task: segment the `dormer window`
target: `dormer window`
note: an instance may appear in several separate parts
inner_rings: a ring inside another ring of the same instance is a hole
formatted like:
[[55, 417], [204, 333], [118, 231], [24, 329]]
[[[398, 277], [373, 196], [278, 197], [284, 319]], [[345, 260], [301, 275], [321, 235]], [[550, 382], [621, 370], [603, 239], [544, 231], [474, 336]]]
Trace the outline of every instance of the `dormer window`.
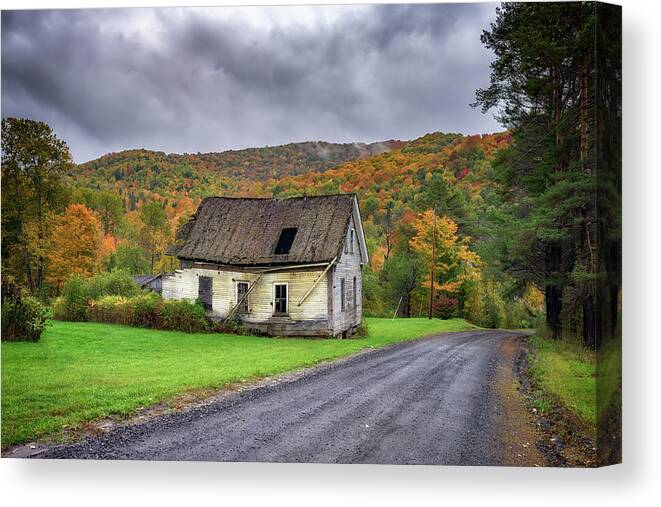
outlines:
[[298, 228], [283, 228], [274, 251], [274, 255], [284, 255], [289, 253], [297, 233]]

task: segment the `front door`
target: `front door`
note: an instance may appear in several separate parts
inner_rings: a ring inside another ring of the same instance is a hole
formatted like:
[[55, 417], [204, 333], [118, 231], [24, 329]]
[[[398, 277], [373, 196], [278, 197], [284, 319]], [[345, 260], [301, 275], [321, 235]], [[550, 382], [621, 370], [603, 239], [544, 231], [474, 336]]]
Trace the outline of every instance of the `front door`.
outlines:
[[212, 278], [207, 276], [200, 276], [199, 279], [198, 296], [199, 300], [203, 303], [205, 310], [210, 311], [212, 310]]

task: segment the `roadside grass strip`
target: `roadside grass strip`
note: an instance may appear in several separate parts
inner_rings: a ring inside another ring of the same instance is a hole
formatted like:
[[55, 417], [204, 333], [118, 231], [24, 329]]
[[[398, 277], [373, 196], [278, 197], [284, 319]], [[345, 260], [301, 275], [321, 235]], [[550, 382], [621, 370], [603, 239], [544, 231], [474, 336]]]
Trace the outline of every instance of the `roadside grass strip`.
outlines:
[[586, 428], [594, 428], [597, 420], [596, 371], [597, 363], [595, 354], [578, 345], [566, 341], [546, 339], [534, 335], [531, 339], [533, 350], [530, 365], [530, 371], [537, 385], [543, 393], [535, 399], [536, 408], [543, 412], [548, 410], [554, 403], [559, 403], [566, 407]]

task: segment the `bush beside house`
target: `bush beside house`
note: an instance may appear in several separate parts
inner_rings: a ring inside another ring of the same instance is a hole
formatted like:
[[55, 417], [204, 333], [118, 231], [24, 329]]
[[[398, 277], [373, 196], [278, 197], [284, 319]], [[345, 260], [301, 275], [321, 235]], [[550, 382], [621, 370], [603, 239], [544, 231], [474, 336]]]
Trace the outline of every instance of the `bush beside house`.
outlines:
[[207, 331], [210, 326], [205, 314], [204, 308], [200, 303], [187, 301], [163, 300], [158, 294], [146, 293], [131, 297], [117, 296], [105, 296], [89, 302], [87, 309], [88, 321], [95, 322], [121, 324], [129, 326], [182, 331], [191, 333]]
[[168, 300], [163, 300], [159, 294], [142, 292], [128, 273], [121, 271], [100, 274], [89, 278], [74, 276], [65, 285], [61, 296], [53, 302], [53, 317], [58, 320], [73, 321], [86, 321], [127, 325], [128, 326], [192, 332], [201, 332], [209, 330], [211, 326], [205, 314], [204, 307], [197, 302]]
[[59, 320], [78, 321], [86, 321], [89, 303], [105, 296], [119, 296], [130, 297], [140, 294], [141, 290], [127, 272], [120, 270], [102, 273], [87, 278], [77, 275], [72, 276], [65, 284], [61, 296], [55, 299], [53, 303], [53, 317]]

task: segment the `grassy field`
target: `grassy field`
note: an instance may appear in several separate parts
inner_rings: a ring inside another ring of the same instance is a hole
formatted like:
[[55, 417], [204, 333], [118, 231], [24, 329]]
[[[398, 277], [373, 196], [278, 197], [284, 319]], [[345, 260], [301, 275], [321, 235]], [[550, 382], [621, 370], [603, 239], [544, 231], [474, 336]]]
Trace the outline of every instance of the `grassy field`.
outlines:
[[560, 403], [570, 410], [586, 428], [595, 428], [597, 416], [596, 375], [597, 362], [595, 354], [577, 345], [559, 340], [544, 339], [536, 336], [532, 338], [534, 352], [530, 367], [531, 374], [542, 391], [542, 395], [536, 400], [537, 408], [546, 411], [551, 403]]
[[189, 334], [92, 323], [74, 323], [53, 321], [38, 343], [2, 342], [2, 447], [59, 432], [64, 427], [77, 427], [84, 422], [112, 415], [127, 415], [139, 408], [163, 402], [189, 391], [215, 388], [245, 380], [273, 375], [348, 355], [366, 348], [375, 348], [436, 333], [468, 329], [474, 327], [462, 319], [442, 320], [412, 319], [367, 319], [369, 333], [367, 337], [344, 340], [329, 340], [278, 339], [217, 334]]

